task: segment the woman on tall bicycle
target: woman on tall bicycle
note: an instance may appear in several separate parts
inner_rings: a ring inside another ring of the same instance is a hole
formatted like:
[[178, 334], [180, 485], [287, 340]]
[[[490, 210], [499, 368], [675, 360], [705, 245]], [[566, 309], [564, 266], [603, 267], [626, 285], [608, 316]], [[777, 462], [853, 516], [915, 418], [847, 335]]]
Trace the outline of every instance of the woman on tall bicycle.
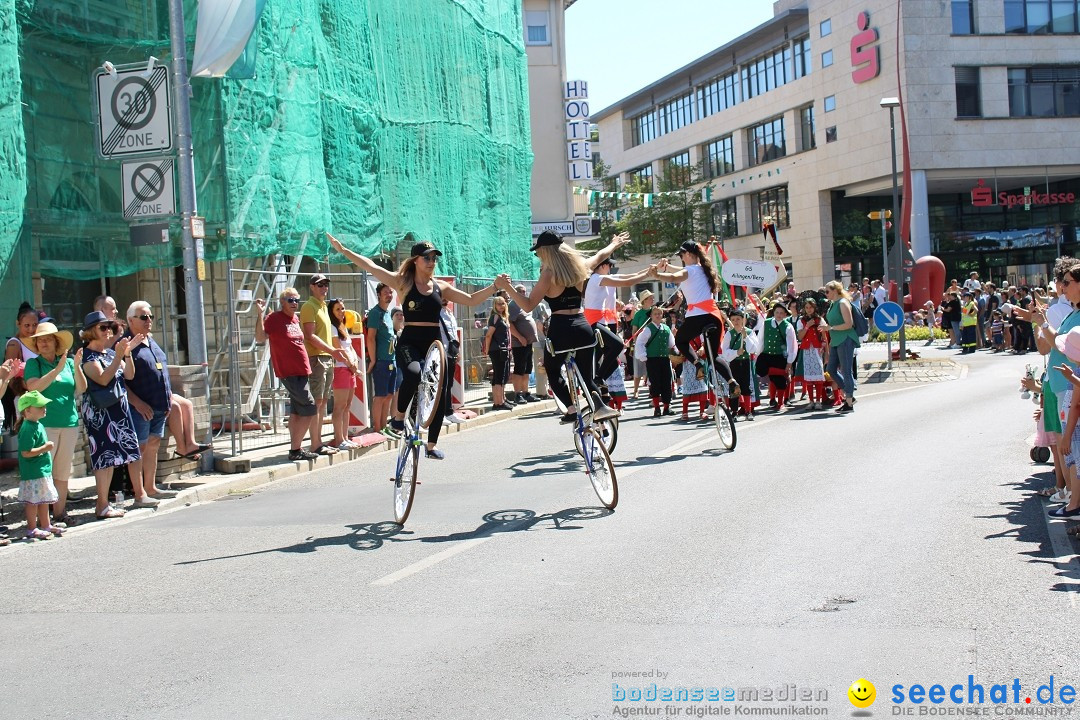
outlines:
[[[345, 248], [341, 242], [327, 233], [331, 246], [354, 264], [396, 290], [403, 309], [405, 325], [397, 341], [396, 360], [403, 373], [403, 380], [398, 392], [397, 404], [390, 421], [391, 427], [401, 434], [405, 429], [404, 417], [410, 403], [415, 398], [420, 380], [421, 364], [431, 345], [439, 339], [448, 347], [449, 341], [441, 317], [443, 297], [452, 302], [470, 306], [483, 302], [496, 292], [494, 284], [470, 294], [433, 277], [437, 260], [443, 254], [429, 241], [417, 242], [412, 246], [409, 258], [403, 262], [396, 272], [389, 271], [377, 265], [369, 258]], [[428, 430], [426, 457], [442, 460], [445, 456], [436, 446], [443, 424], [445, 403], [439, 402]], [[411, 232], [405, 238], [412, 239]]]
[[694, 357], [690, 348], [691, 340], [701, 334], [706, 335], [714, 356], [713, 361], [716, 371], [728, 383], [732, 397], [740, 395], [740, 385], [734, 380], [729, 363], [720, 356], [721, 345], [726, 319], [718, 307], [715, 299], [719, 282], [716, 273], [703, 249], [695, 241], [687, 240], [677, 250], [684, 267], [671, 266], [666, 258], [659, 262], [653, 275], [662, 281], [678, 282], [687, 306], [685, 318], [675, 336], [675, 344], [682, 356], [688, 358]]
[[[515, 290], [508, 276], [500, 275], [495, 282], [525, 312], [529, 312], [545, 299], [552, 312], [546, 334], [551, 347], [545, 349], [543, 364], [552, 390], [569, 411], [562, 419], [562, 423], [576, 422], [576, 406], [562, 377], [561, 370], [569, 350], [576, 349], [575, 360], [596, 409], [593, 420], [598, 421], [616, 417], [618, 412], [601, 401], [594, 378], [594, 352], [596, 341], [594, 330], [586, 319], [583, 308], [584, 287], [594, 269], [608, 258], [619, 247], [630, 240], [627, 232], [615, 236], [610, 244], [588, 259], [564, 243], [558, 232], [546, 231], [539, 235], [531, 249], [540, 258], [540, 278], [527, 297]], [[603, 283], [614, 287], [631, 286], [649, 277], [650, 268], [628, 276], [604, 276]]]

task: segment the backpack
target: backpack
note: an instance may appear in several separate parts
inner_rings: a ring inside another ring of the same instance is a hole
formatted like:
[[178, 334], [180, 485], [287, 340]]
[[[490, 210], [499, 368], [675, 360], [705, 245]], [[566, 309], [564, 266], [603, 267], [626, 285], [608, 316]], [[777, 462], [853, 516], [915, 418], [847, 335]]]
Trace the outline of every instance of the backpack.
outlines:
[[861, 309], [851, 303], [851, 316], [853, 328], [856, 333], [860, 338], [868, 334], [869, 329], [867, 320]]

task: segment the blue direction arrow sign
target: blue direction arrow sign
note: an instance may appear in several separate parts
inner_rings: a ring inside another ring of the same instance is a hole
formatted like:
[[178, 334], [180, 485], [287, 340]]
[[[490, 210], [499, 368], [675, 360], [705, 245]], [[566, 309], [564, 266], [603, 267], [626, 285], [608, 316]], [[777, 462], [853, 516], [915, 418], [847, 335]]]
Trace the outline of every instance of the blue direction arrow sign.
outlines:
[[897, 303], [889, 301], [878, 306], [873, 313], [873, 320], [874, 324], [880, 332], [887, 334], [896, 333], [903, 324], [904, 318], [903, 308]]

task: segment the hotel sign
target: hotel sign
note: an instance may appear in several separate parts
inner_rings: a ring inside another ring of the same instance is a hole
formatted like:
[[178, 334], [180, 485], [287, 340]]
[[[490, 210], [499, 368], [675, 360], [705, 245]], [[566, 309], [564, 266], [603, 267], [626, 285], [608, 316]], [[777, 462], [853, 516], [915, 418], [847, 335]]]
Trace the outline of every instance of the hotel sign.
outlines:
[[1023, 193], [1010, 193], [1006, 191], [999, 192], [995, 195], [990, 187], [986, 187], [983, 179], [978, 179], [976, 187], [971, 190], [971, 204], [976, 207], [996, 206], [1005, 206], [1008, 210], [1023, 204], [1026, 210], [1033, 206], [1042, 206], [1075, 203], [1077, 198], [1076, 193], [1042, 193], [1025, 188]]

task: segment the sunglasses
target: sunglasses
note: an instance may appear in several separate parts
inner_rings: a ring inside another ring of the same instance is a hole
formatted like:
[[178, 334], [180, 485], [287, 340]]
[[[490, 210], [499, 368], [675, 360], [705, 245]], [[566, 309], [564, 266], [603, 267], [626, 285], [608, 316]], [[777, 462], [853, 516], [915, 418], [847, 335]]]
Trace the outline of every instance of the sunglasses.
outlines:
[[432, 253], [431, 254], [423, 255], [422, 258], [427, 262], [434, 264], [438, 261], [438, 257], [436, 254]]
[[317, 287], [324, 288], [325, 288], [329, 287], [330, 283], [328, 280], [318, 282], [313, 284]]
[[101, 330], [107, 330], [115, 333], [119, 329], [117, 323], [101, 323], [96, 326], [96, 329]]
[[153, 314], [143, 314], [139, 315], [132, 316], [139, 319], [143, 321], [149, 321], [153, 320], [154, 316]]
[[297, 304], [301, 301], [300, 300], [299, 298], [291, 297], [290, 297], [283, 298], [284, 301], [290, 304]]

